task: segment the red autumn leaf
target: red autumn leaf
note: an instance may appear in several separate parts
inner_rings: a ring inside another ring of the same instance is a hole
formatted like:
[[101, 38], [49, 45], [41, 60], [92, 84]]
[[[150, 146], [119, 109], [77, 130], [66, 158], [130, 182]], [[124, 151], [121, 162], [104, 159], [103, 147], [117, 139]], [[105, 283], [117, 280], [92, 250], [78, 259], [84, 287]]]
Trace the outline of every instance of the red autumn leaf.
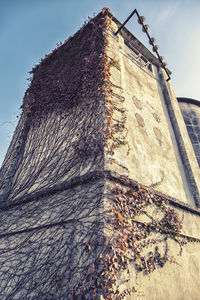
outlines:
[[94, 273], [95, 272], [94, 265], [95, 264], [90, 264], [89, 268], [88, 269], [88, 273]]

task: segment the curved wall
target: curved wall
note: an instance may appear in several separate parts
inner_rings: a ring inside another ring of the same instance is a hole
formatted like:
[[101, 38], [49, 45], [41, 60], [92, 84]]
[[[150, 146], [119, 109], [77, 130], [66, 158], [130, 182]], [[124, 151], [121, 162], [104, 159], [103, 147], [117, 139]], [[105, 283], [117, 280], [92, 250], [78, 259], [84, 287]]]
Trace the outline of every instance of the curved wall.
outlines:
[[179, 103], [182, 114], [188, 131], [196, 157], [199, 165], [200, 167], [200, 101], [194, 99], [181, 97], [178, 97], [177, 99]]

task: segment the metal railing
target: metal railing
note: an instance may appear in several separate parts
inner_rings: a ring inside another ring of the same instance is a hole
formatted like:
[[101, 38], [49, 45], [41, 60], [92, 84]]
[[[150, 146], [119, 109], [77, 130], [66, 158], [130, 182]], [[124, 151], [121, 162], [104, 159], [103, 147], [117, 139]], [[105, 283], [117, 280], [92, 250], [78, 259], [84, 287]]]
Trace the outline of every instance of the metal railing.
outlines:
[[132, 17], [135, 13], [137, 15], [138, 19], [138, 23], [142, 25], [143, 29], [143, 30], [146, 34], [149, 40], [149, 42], [152, 46], [153, 47], [153, 51], [157, 54], [158, 59], [161, 64], [161, 65], [165, 71], [168, 77], [167, 80], [168, 82], [171, 78], [170, 75], [162, 58], [159, 54], [156, 45], [154, 45], [154, 43], [148, 32], [147, 25], [145, 25], [143, 20], [141, 16], [139, 14], [137, 10], [138, 9], [134, 9], [134, 10], [125, 21], [119, 28], [116, 32], [115, 34], [116, 36], [125, 25]]

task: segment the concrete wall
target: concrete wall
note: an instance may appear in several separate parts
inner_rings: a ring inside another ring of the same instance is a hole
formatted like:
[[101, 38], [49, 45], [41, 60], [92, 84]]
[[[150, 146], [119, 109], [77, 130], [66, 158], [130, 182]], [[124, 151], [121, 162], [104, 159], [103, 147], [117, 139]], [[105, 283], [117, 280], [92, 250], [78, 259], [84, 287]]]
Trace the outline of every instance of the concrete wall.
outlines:
[[[61, 113], [53, 112], [46, 115], [33, 122], [29, 119], [25, 121], [23, 114], [14, 136], [13, 142], [3, 165], [1, 173], [2, 191], [3, 194], [3, 185], [7, 179], [10, 182], [6, 197], [12, 202], [17, 198], [27, 194], [51, 187], [74, 177], [79, 176], [97, 169], [102, 169], [104, 160], [103, 153], [103, 122], [102, 115], [104, 111], [104, 101], [100, 98], [98, 102], [88, 105], [86, 100]], [[15, 153], [15, 148], [17, 148], [19, 143], [21, 145], [16, 158], [17, 167], [14, 166], [15, 162], [12, 157], [10, 151]], [[23, 130], [24, 126], [28, 128], [24, 140], [22, 140], [21, 133]], [[10, 167], [13, 172], [7, 174]]]
[[[165, 76], [159, 67], [151, 63], [151, 69], [146, 66], [138, 53], [131, 49], [131, 42], [127, 48], [128, 33], [123, 32], [116, 38], [115, 34], [117, 27], [117, 22], [112, 22], [109, 41], [110, 43], [109, 56], [119, 61], [120, 68], [111, 68], [111, 80], [113, 84], [113, 97], [124, 98], [124, 102], [117, 107], [123, 107], [126, 113], [125, 131], [123, 132], [127, 142], [116, 148], [113, 156], [116, 160], [112, 160], [107, 155], [106, 168], [116, 171], [149, 186], [154, 183], [159, 182], [155, 189], [167, 195], [179, 199], [180, 203], [186, 203], [194, 207], [200, 202], [194, 200], [193, 177], [199, 194], [200, 173], [193, 149], [182, 118], [179, 106], [170, 83], [163, 83]], [[189, 243], [184, 247], [181, 257], [179, 253], [179, 248], [173, 241], [169, 241], [169, 245], [172, 255], [177, 256], [177, 263], [167, 262], [163, 268], [158, 269], [148, 276], [143, 273], [137, 274], [133, 267], [129, 284], [123, 282], [128, 274], [122, 274], [121, 280], [121, 290], [135, 286], [140, 292], [124, 299], [180, 300], [199, 299], [199, 274], [200, 270], [199, 249], [199, 221], [200, 215], [199, 210], [192, 210], [186, 205], [177, 205], [172, 201], [170, 206], [175, 208], [183, 222], [182, 234], [187, 238], [192, 237], [197, 240]], [[113, 119], [117, 119], [118, 113], [116, 109]], [[164, 248], [164, 243], [159, 246]], [[148, 62], [148, 50], [146, 58]], [[123, 133], [120, 137], [123, 141]], [[152, 249], [148, 248], [147, 253]], [[143, 59], [145, 50], [143, 50]], [[117, 162], [121, 163], [120, 167]]]
[[[169, 237], [167, 241], [163, 239], [164, 235], [153, 231], [148, 237], [150, 241], [158, 239], [158, 243], [154, 242], [151, 246], [144, 247], [143, 252], [148, 259], [148, 254], [151, 250], [154, 253], [156, 245], [157, 247], [158, 245], [160, 253], [164, 253], [166, 246], [166, 242], [169, 250], [169, 256], [171, 257], [171, 261], [169, 261], [162, 267], [157, 266], [156, 270], [148, 274], [142, 271], [140, 272], [136, 272], [134, 265], [130, 265], [130, 273], [128, 276], [126, 271], [121, 273], [121, 277], [117, 279], [120, 284], [120, 293], [127, 288], [136, 287], [137, 292], [124, 298], [127, 300], [141, 299], [148, 300], [166, 300], [170, 299], [177, 300], [188, 300], [192, 299], [197, 300], [199, 299], [199, 284], [200, 264], [199, 253], [200, 237], [199, 233], [200, 229], [199, 225], [200, 215], [200, 211], [190, 208], [185, 205], [178, 202], [171, 198], [168, 198], [169, 202], [169, 207], [175, 209], [179, 216], [183, 221], [183, 227], [181, 233], [183, 238], [192, 240], [185, 245], [184, 245], [181, 254], [180, 251], [180, 246]], [[149, 223], [146, 215], [140, 215], [140, 217], [135, 219], [145, 224]], [[122, 185], [119, 186], [126, 191], [131, 185]], [[114, 182], [107, 182], [112, 187]], [[156, 218], [155, 213], [151, 215]]]
[[[167, 197], [169, 201], [169, 207], [175, 209], [179, 216], [183, 221], [183, 227], [181, 231], [182, 237], [191, 241], [182, 247], [184, 248], [180, 253], [180, 246], [169, 237], [165, 240], [165, 235], [153, 231], [148, 237], [150, 241], [158, 239], [160, 242], [144, 247], [143, 252], [148, 259], [148, 254], [151, 250], [153, 254], [157, 245], [161, 254], [164, 253], [166, 246], [166, 242], [169, 250], [169, 256], [172, 258], [162, 267], [157, 266], [156, 270], [151, 273], [147, 274], [143, 271], [137, 272], [134, 266], [130, 264], [130, 273], [128, 276], [126, 270], [118, 279], [118, 283], [120, 283], [120, 293], [127, 288], [136, 287], [137, 292], [124, 298], [128, 300], [142, 299], [147, 300], [166, 300], [170, 299], [177, 300], [188, 300], [192, 299], [197, 300], [199, 299], [199, 287], [200, 265], [199, 253], [200, 251], [200, 211], [180, 203], [173, 198]], [[145, 224], [149, 222], [146, 215], [141, 215], [135, 219]], [[130, 188], [130, 184], [120, 185], [118, 181], [118, 186], [125, 191]], [[109, 181], [107, 183], [111, 188], [114, 183]], [[156, 219], [155, 213], [151, 215]], [[147, 211], [151, 211], [149, 207]]]
[[[195, 205], [193, 194], [190, 187], [191, 186], [179, 149], [178, 144], [171, 121], [166, 103], [158, 67], [152, 64], [150, 67], [144, 65], [149, 62], [143, 55], [141, 60], [141, 54], [131, 46], [125, 33], [120, 34], [116, 37], [114, 34], [117, 28], [116, 24], [112, 21], [109, 38], [109, 47], [108, 56], [119, 63], [119, 68], [111, 67], [111, 81], [113, 84], [113, 96], [112, 101], [118, 103], [118, 109], [114, 107], [113, 120], [118, 120], [125, 118], [125, 127], [123, 132], [114, 134], [116, 138], [123, 140], [126, 135], [125, 143], [115, 149], [114, 153], [113, 160], [108, 155], [106, 168], [117, 171], [122, 174], [126, 174], [131, 178], [148, 185], [160, 182], [158, 190], [171, 196], [181, 199], [181, 201]], [[193, 151], [190, 154], [190, 159], [194, 164], [196, 163]], [[119, 108], [125, 111], [123, 115], [119, 113]], [[121, 96], [125, 100], [123, 103], [118, 100]], [[178, 124], [184, 126], [183, 119]], [[196, 164], [195, 171], [198, 172]], [[116, 121], [111, 127], [116, 125]]]
[[[199, 273], [200, 269], [199, 252], [199, 243], [195, 243], [193, 244], [189, 244], [185, 246], [182, 255], [176, 259], [177, 263], [173, 263], [167, 262], [163, 268], [155, 270], [153, 273], [148, 276], [142, 274], [138, 275], [136, 288], [141, 292], [137, 295], [133, 295], [126, 298], [128, 300], [136, 299], [153, 300], [166, 300], [170, 299], [177, 300], [191, 300], [189, 299], [198, 300], [199, 298]], [[178, 255], [179, 251], [178, 246], [171, 243], [168, 244], [171, 248], [173, 254]], [[136, 279], [132, 283], [136, 284]], [[160, 245], [161, 248], [164, 245]], [[133, 278], [136, 278], [133, 274]]]
[[[40, 299], [44, 300], [49, 299], [72, 299], [72, 293], [76, 291], [77, 295], [80, 287], [87, 274], [90, 265], [98, 255], [104, 245], [103, 230], [104, 218], [102, 197], [104, 190], [104, 180], [100, 179], [95, 181], [91, 185], [92, 177], [88, 182], [85, 177], [85, 184], [79, 180], [65, 184], [51, 191], [48, 188], [40, 197], [32, 194], [26, 197], [26, 200], [22, 199], [18, 205], [12, 206], [1, 212], [2, 225], [0, 231], [0, 299], [5, 300]], [[92, 251], [88, 251], [90, 240], [91, 242]]]

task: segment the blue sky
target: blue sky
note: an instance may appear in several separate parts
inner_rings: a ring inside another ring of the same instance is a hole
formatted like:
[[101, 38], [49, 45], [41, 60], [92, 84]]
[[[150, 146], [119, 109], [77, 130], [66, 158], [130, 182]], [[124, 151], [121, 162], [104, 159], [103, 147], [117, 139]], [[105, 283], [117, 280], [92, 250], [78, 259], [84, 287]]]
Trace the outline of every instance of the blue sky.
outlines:
[[[183, 96], [193, 98], [200, 100], [200, 61], [199, 57], [200, 49], [200, 0], [137, 0], [133, 1], [129, 0], [55, 0], [0, 0], [0, 108], [0, 165], [4, 157], [17, 123], [23, 96], [28, 85], [26, 78], [30, 77], [28, 73], [39, 60], [56, 47], [56, 43], [63, 41], [79, 29], [87, 17], [99, 12], [103, 7], [108, 6], [119, 20], [123, 22], [132, 11], [137, 8], [140, 14], [145, 16], [150, 27], [150, 35], [155, 37], [160, 47], [159, 53], [164, 56], [169, 68], [172, 72], [172, 82], [176, 96]], [[146, 37], [142, 32], [134, 17], [127, 25], [128, 29], [148, 47], [148, 43]]]

